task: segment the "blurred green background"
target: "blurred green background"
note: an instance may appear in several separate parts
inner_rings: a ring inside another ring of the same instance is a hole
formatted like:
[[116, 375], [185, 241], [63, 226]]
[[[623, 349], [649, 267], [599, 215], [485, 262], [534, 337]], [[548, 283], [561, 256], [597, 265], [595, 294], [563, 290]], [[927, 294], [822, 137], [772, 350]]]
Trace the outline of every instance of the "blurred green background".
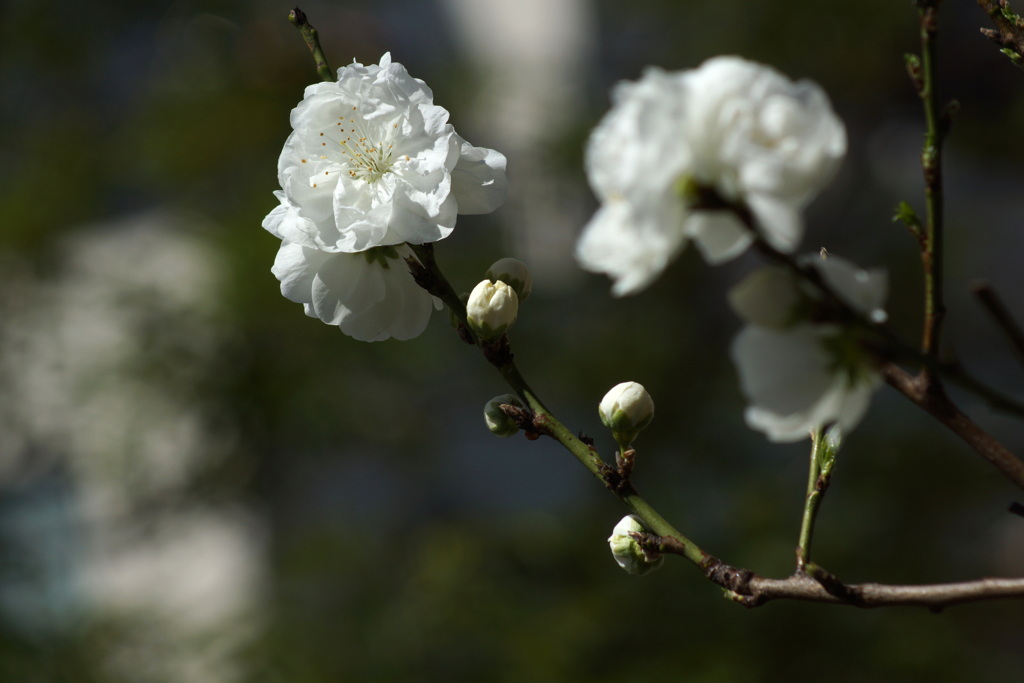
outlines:
[[[279, 243], [259, 226], [276, 202], [276, 160], [289, 129], [288, 114], [316, 74], [285, 5], [267, 0], [147, 3], [8, 0], [0, 6], [0, 565], [0, 680], [13, 682], [626, 681], [922, 681], [1015, 680], [1024, 669], [1024, 606], [1019, 602], [967, 605], [941, 613], [773, 603], [752, 612], [732, 604], [681, 559], [640, 580], [624, 574], [611, 559], [604, 539], [625, 511], [553, 442], [492, 438], [479, 415], [486, 400], [504, 390], [496, 373], [436, 315], [421, 339], [358, 344], [284, 300], [269, 269]], [[573, 241], [595, 207], [581, 167], [585, 137], [608, 106], [608, 87], [650, 65], [687, 69], [716, 54], [736, 53], [821, 82], [849, 129], [850, 153], [836, 181], [809, 210], [806, 245], [891, 271], [893, 325], [909, 340], [919, 334], [920, 268], [913, 239], [889, 218], [900, 199], [921, 207], [921, 113], [903, 68], [903, 54], [917, 49], [916, 10], [911, 2], [840, 0], [832, 2], [370, 0], [304, 3], [335, 69], [350, 60], [375, 63], [384, 51], [428, 83], [464, 138], [508, 155], [511, 199], [494, 215], [465, 217], [437, 254], [456, 287], [469, 290], [493, 259], [510, 254], [531, 264], [536, 284], [512, 337], [522, 371], [566, 423], [611, 448], [595, 412], [605, 390], [627, 378], [644, 383], [658, 403], [657, 419], [641, 438], [637, 488], [693, 539], [728, 562], [777, 577], [792, 572], [806, 468], [805, 445], [771, 445], [742, 423], [743, 400], [725, 349], [740, 325], [724, 304], [724, 291], [758, 262], [752, 255], [712, 270], [690, 249], [652, 289], [627, 300], [611, 299], [607, 280], [580, 272], [570, 257]], [[815, 558], [845, 580], [921, 583], [1024, 574], [1024, 520], [1005, 511], [1022, 493], [904, 399], [883, 387], [861, 427], [848, 438], [815, 538]], [[1024, 387], [1021, 364], [966, 291], [970, 280], [987, 277], [1019, 316], [1024, 310], [1020, 257], [1024, 250], [1024, 75], [978, 33], [986, 15], [970, 2], [948, 2], [941, 13], [940, 92], [962, 103], [946, 159], [949, 243], [949, 346], [972, 372], [1010, 392]], [[1024, 451], [1024, 428], [959, 394], [963, 407], [1019, 454]]]

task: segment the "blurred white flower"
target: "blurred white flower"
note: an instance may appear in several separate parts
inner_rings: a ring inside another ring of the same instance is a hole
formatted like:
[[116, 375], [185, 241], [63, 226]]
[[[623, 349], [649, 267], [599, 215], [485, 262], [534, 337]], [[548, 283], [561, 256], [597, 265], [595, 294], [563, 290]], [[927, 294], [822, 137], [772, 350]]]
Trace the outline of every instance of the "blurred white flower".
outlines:
[[846, 151], [845, 129], [831, 108], [824, 91], [809, 81], [793, 82], [771, 68], [734, 57], [716, 57], [690, 72], [670, 73], [651, 67], [638, 82], [620, 83], [613, 92], [613, 106], [591, 135], [586, 154], [587, 176], [602, 205], [587, 226], [577, 246], [577, 257], [582, 267], [614, 278], [613, 294], [633, 294], [650, 284], [691, 238], [709, 263], [718, 263], [735, 257], [752, 242], [751, 234], [731, 210], [700, 205], [710, 197], [747, 206], [764, 238], [776, 248], [790, 253], [798, 244], [803, 233], [801, 210], [829, 179]]
[[331, 253], [363, 251], [370, 248], [405, 243], [422, 244], [439, 240], [451, 234], [458, 214], [488, 213], [498, 207], [506, 196], [505, 156], [493, 150], [471, 146], [454, 131], [446, 109], [433, 104], [432, 92], [421, 80], [412, 78], [401, 64], [393, 63], [388, 52], [377, 65], [352, 64], [339, 70], [337, 82], [322, 82], [306, 87], [304, 99], [290, 114], [293, 131], [285, 143], [278, 165], [279, 181], [286, 197], [298, 210], [279, 217], [275, 234], [304, 247]]
[[[737, 312], [749, 323], [734, 341], [731, 352], [738, 369], [742, 388], [750, 403], [745, 413], [746, 422], [775, 441], [796, 441], [808, 437], [813, 430], [831, 423], [838, 424], [846, 434], [860, 421], [868, 407], [871, 395], [880, 382], [880, 377], [854, 328], [814, 316], [816, 296], [794, 276], [779, 269], [770, 268], [755, 272], [730, 292], [730, 300]], [[813, 265], [833, 292], [852, 308], [877, 323], [884, 320], [883, 304], [887, 288], [887, 275], [881, 271], [864, 271], [845, 261], [832, 257], [825, 261], [805, 262]]]

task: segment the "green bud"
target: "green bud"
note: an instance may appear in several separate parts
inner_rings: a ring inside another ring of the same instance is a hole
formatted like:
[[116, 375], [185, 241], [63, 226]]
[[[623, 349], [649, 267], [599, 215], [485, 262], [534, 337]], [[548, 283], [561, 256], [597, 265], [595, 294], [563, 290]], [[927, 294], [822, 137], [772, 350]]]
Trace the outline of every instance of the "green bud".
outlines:
[[629, 534], [634, 533], [643, 533], [647, 530], [636, 515], [628, 515], [617, 524], [608, 540], [614, 560], [629, 574], [639, 576], [647, 573], [661, 566], [664, 558], [660, 556], [654, 559], [649, 559], [644, 553], [638, 541]]
[[639, 432], [652, 421], [654, 413], [654, 402], [643, 386], [635, 382], [625, 382], [617, 385], [607, 392], [599, 405], [599, 413], [603, 423], [611, 429], [616, 440], [623, 449], [628, 448]]
[[528, 268], [525, 263], [513, 258], [506, 257], [494, 262], [487, 271], [486, 277], [493, 282], [502, 281], [506, 283], [514, 289], [518, 297], [520, 303], [525, 302], [532, 290], [532, 279]]
[[484, 409], [484, 416], [488, 429], [494, 434], [501, 437], [510, 437], [519, 430], [518, 424], [501, 409], [501, 405], [510, 405], [520, 408], [526, 408], [519, 397], [513, 394], [504, 394], [495, 397], [488, 401]]

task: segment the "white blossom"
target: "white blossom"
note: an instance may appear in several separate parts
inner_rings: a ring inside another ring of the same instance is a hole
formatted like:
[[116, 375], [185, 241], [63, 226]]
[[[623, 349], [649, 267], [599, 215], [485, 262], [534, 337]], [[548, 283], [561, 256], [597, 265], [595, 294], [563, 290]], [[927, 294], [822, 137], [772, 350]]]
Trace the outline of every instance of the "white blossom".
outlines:
[[282, 192], [278, 194], [282, 204], [264, 220], [264, 227], [283, 240], [271, 271], [281, 281], [281, 292], [288, 300], [303, 304], [307, 315], [337, 326], [346, 334], [360, 341], [377, 341], [392, 338], [403, 340], [414, 338], [424, 330], [432, 309], [442, 305], [415, 282], [404, 259], [414, 256], [407, 245], [380, 247], [360, 253], [331, 252], [291, 241], [287, 229], [307, 222], [296, 218], [297, 208], [288, 203]]
[[829, 180], [846, 150], [845, 130], [820, 87], [808, 81], [793, 82], [771, 68], [734, 57], [717, 57], [690, 71], [671, 73], [655, 68], [648, 69], [639, 81], [619, 84], [613, 92], [613, 107], [593, 132], [586, 151], [587, 176], [601, 204], [577, 244], [577, 258], [584, 268], [612, 276], [614, 295], [632, 294], [649, 285], [692, 238], [709, 263], [719, 263], [739, 255], [750, 243], [753, 237], [733, 211], [700, 205], [709, 195], [727, 203], [747, 206], [762, 236], [778, 250], [793, 252], [803, 234], [801, 210]]
[[282, 219], [279, 230], [290, 242], [332, 253], [361, 251], [378, 246], [431, 243], [450, 235], [458, 214], [489, 213], [502, 203], [506, 195], [505, 156], [493, 150], [471, 146], [453, 130], [447, 110], [434, 104], [432, 92], [421, 80], [412, 78], [401, 64], [392, 62], [388, 52], [377, 65], [352, 64], [339, 70], [337, 82], [322, 82], [306, 87], [304, 99], [291, 113], [292, 132], [284, 146], [278, 165], [279, 181], [286, 197], [298, 210]]
[[[730, 299], [738, 313], [749, 322], [734, 341], [731, 352], [738, 369], [742, 388], [749, 401], [744, 417], [751, 427], [765, 433], [772, 441], [796, 441], [808, 437], [813, 430], [834, 422], [847, 434], [862, 418], [881, 379], [870, 358], [861, 345], [858, 331], [837, 321], [815, 321], [811, 317], [819, 297], [794, 276], [779, 269], [771, 268], [756, 272], [732, 291]], [[845, 261], [833, 257], [813, 264], [831, 290], [854, 310], [875, 323], [885, 319], [882, 305], [886, 296], [887, 278], [884, 272], [862, 270]], [[783, 291], [788, 280], [790, 292]]]

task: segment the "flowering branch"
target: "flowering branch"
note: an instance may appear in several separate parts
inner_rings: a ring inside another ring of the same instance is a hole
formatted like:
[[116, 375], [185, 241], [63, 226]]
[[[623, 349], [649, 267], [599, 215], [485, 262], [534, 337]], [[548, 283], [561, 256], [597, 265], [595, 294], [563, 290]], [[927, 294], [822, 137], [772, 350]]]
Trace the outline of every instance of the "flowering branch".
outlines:
[[1011, 10], [1008, 0], [978, 0], [978, 4], [989, 16], [997, 28], [993, 29], [982, 28], [980, 32], [1001, 47], [1000, 51], [1010, 59], [1018, 68], [1024, 68], [1024, 20]]
[[321, 80], [327, 82], [333, 81], [335, 77], [327, 61], [319, 42], [317, 30], [309, 23], [305, 14], [300, 8], [296, 7], [289, 13], [289, 20], [300, 32], [302, 37], [313, 57], [318, 75]]
[[[847, 585], [809, 559], [813, 526], [835, 462], [836, 436], [816, 431], [797, 557], [798, 574], [785, 579], [769, 579], [724, 563], [686, 538], [638, 493], [629, 479], [637, 460], [632, 441], [653, 415], [653, 401], [637, 383], [619, 384], [601, 401], [600, 414], [619, 444], [613, 467], [599, 454], [590, 438], [570, 432], [541, 401], [517, 367], [507, 333], [529, 291], [528, 273], [518, 279], [515, 265], [504, 263], [499, 278], [497, 262], [464, 302], [439, 269], [431, 243], [449, 235], [457, 213], [488, 213], [505, 199], [505, 158], [497, 151], [470, 146], [447, 124], [448, 112], [433, 104], [430, 91], [385, 54], [379, 65], [353, 64], [340, 70], [336, 85], [313, 29], [297, 7], [289, 18], [300, 30], [325, 82], [308, 88], [297, 119], [316, 123], [297, 127], [282, 153], [280, 204], [266, 219], [263, 227], [283, 241], [273, 268], [286, 297], [303, 304], [306, 311], [359, 340], [408, 339], [420, 334], [437, 300], [448, 308], [460, 339], [477, 347], [516, 393], [493, 398], [485, 412], [491, 430], [506, 436], [521, 428], [530, 440], [546, 434], [557, 441], [634, 513], [630, 523], [617, 526], [610, 543], [616, 560], [634, 574], [651, 570], [665, 553], [683, 556], [738, 603], [751, 607], [782, 598], [861, 606], [922, 605], [937, 609], [956, 603], [998, 598], [1024, 597], [1024, 579], [991, 579], [927, 586]], [[789, 256], [803, 193], [794, 205], [750, 178], [752, 194], [723, 197], [718, 188], [699, 187], [690, 175], [672, 186], [669, 197], [688, 200], [688, 209], [711, 210], [727, 222], [696, 220], [689, 226], [707, 255], [721, 261], [753, 242], [762, 252], [815, 286], [824, 296], [821, 322], [850, 324], [872, 332], [888, 363], [881, 369], [887, 380], [937, 417], [1024, 488], [1024, 464], [958, 411], [933, 376], [940, 371], [994, 402], [1024, 415], [1024, 407], [937, 361], [943, 307], [941, 289], [941, 188], [938, 150], [946, 123], [936, 117], [931, 85], [936, 1], [920, 0], [925, 57], [917, 72], [929, 122], [924, 161], [929, 204], [927, 225], [919, 227], [930, 304], [922, 350], [904, 348], [880, 322], [882, 288], [868, 283], [857, 306], [846, 302], [834, 277], [880, 282], [877, 276], [834, 262], [823, 271]], [[800, 91], [812, 99], [822, 123], [810, 137], [818, 160], [791, 167], [790, 181], [819, 183], [845, 150], [845, 133], [821, 94], [806, 86]], [[789, 98], [791, 85], [777, 74], [734, 58], [712, 60], [698, 79], [729, 80], [742, 91], [761, 78]], [[619, 294], [638, 290], [665, 265], [639, 275], [621, 272], [600, 248], [618, 214], [611, 213], [612, 222], [598, 223], [590, 244], [591, 265], [620, 277]], [[416, 110], [421, 127], [400, 126], [401, 121], [366, 115], [358, 105], [385, 100], [388, 113]], [[674, 104], [660, 96], [658, 88], [680, 84], [656, 72], [638, 94], [650, 106]], [[303, 213], [303, 204], [318, 196], [336, 200], [339, 195], [362, 197], [331, 212]], [[422, 179], [422, 166], [432, 163], [441, 182], [428, 193], [407, 179]], [[905, 357], [921, 361], [922, 372], [914, 378], [891, 362]], [[846, 342], [845, 338], [822, 338], [810, 323], [803, 331], [805, 341]], [[748, 320], [755, 326], [772, 327], [772, 316], [761, 310]], [[768, 220], [773, 227], [767, 240], [757, 228]], [[712, 226], [727, 233], [724, 241], [706, 231]], [[396, 211], [397, 197], [412, 205]], [[391, 203], [389, 211], [364, 211]], [[859, 349], [838, 348], [860, 358]]]

